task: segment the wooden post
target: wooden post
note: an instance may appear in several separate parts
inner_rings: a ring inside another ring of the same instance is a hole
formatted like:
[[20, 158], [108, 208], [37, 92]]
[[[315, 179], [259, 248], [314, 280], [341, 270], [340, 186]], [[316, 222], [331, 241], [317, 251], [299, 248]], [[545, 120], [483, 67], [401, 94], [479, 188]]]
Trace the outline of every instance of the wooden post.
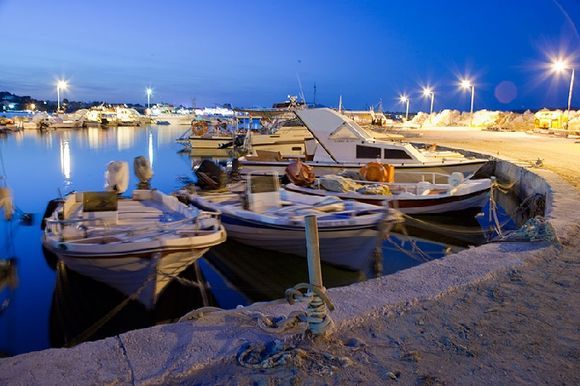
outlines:
[[305, 218], [305, 225], [307, 249], [307, 256], [309, 279], [311, 285], [323, 288], [323, 285], [321, 269], [319, 245], [318, 230], [316, 216], [312, 215], [307, 215]]

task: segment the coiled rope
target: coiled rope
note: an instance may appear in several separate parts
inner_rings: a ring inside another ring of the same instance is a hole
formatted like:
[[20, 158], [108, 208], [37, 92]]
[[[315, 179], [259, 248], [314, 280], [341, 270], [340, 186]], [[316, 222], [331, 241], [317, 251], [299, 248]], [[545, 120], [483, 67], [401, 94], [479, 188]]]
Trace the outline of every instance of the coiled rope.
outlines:
[[263, 370], [272, 368], [290, 363], [295, 367], [306, 367], [309, 373], [324, 376], [332, 375], [333, 370], [350, 366], [353, 362], [349, 357], [337, 357], [325, 352], [321, 352], [293, 347], [285, 347], [283, 343], [277, 339], [268, 344], [255, 347], [248, 343], [242, 345], [236, 357], [237, 360], [240, 365], [247, 368]]
[[522, 227], [503, 236], [496, 240], [502, 242], [540, 242], [544, 241], [551, 242], [560, 247], [560, 242], [552, 225], [546, 219], [541, 216], [536, 216], [536, 217], [529, 219]]

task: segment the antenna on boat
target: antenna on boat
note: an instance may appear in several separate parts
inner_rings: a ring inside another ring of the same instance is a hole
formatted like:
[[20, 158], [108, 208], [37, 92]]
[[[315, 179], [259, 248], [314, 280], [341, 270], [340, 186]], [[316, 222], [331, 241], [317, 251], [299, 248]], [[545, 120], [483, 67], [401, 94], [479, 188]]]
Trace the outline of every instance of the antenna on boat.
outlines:
[[304, 104], [306, 105], [306, 102], [304, 94], [302, 85], [301, 80], [299, 76], [298, 72], [296, 72], [296, 75], [299, 87], [299, 95], [301, 98]]
[[340, 95], [339, 98], [338, 112], [341, 113], [342, 113], [342, 95]]
[[313, 88], [314, 89], [313, 92], [313, 106], [316, 107], [316, 97], [317, 87], [315, 82]]

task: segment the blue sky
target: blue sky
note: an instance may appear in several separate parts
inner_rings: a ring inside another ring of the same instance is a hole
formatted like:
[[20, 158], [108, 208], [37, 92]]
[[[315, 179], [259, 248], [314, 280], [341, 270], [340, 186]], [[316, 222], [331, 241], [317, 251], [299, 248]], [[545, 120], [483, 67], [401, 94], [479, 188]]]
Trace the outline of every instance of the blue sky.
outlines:
[[[469, 110], [469, 95], [457, 88], [457, 78], [467, 74], [475, 79], [475, 109], [518, 109], [565, 105], [570, 76], [548, 76], [542, 66], [551, 55], [566, 54], [575, 57], [576, 69], [580, 68], [580, 2], [576, 0], [485, 0], [328, 1], [304, 0], [282, 1], [108, 0], [90, 1], [0, 0], [0, 32], [1, 36], [0, 89], [23, 95], [56, 100], [56, 79], [66, 78], [71, 86], [64, 96], [73, 100], [146, 103], [145, 88], [150, 85], [154, 90], [152, 101], [190, 105], [194, 97], [198, 106], [228, 103], [238, 106], [267, 106], [299, 92], [298, 77], [308, 102], [313, 100], [313, 85], [317, 86], [316, 102], [336, 107], [340, 94], [347, 108], [365, 108], [382, 100], [385, 110], [401, 110], [397, 95], [404, 92], [411, 96], [411, 111], [428, 110], [428, 101], [420, 96], [420, 86], [430, 84], [436, 89], [435, 109], [452, 108]], [[578, 73], [572, 104], [580, 109], [580, 77]]]

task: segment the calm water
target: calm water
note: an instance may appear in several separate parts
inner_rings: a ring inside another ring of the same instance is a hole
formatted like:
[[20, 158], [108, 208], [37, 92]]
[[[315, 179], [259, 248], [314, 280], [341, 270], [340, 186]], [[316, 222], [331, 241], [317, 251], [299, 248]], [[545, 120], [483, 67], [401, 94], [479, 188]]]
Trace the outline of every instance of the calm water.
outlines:
[[[128, 160], [131, 170], [134, 157], [142, 155], [149, 159], [155, 172], [151, 186], [169, 193], [180, 186], [179, 177], [192, 177], [190, 157], [179, 153], [181, 146], [174, 140], [187, 129], [182, 125], [138, 128], [85, 129], [76, 131], [62, 130], [42, 134], [29, 130], [0, 139], [0, 172], [13, 194], [14, 203], [21, 212], [35, 214], [29, 227], [16, 221], [9, 223], [1, 220], [2, 241], [0, 245], [0, 258], [16, 258], [18, 286], [11, 290], [7, 287], [0, 292], [0, 303], [5, 304], [0, 314], [0, 354], [13, 355], [112, 335], [126, 330], [174, 320], [189, 310], [205, 305], [213, 305], [228, 308], [257, 301], [282, 297], [285, 289], [308, 279], [305, 259], [257, 250], [231, 242], [218, 246], [180, 275], [184, 280], [172, 282], [160, 298], [154, 310], [147, 310], [137, 302], [131, 302], [103, 326], [96, 328], [94, 324], [124, 300], [124, 296], [107, 286], [67, 269], [53, 256], [42, 253], [40, 221], [49, 200], [73, 190], [103, 190], [105, 165], [112, 160]], [[463, 217], [459, 219], [423, 218], [429, 222], [448, 222], [438, 227], [446, 232], [433, 232], [433, 228], [426, 228], [421, 220], [404, 227], [411, 237], [392, 237], [383, 244], [383, 259], [378, 271], [352, 272], [329, 266], [323, 268], [325, 285], [329, 287], [349, 284], [382, 274], [394, 272], [446, 254], [462, 247], [485, 241], [478, 220]], [[131, 174], [130, 190], [138, 181]], [[485, 226], [486, 215], [478, 219]], [[424, 236], [440, 242], [427, 242]]]

